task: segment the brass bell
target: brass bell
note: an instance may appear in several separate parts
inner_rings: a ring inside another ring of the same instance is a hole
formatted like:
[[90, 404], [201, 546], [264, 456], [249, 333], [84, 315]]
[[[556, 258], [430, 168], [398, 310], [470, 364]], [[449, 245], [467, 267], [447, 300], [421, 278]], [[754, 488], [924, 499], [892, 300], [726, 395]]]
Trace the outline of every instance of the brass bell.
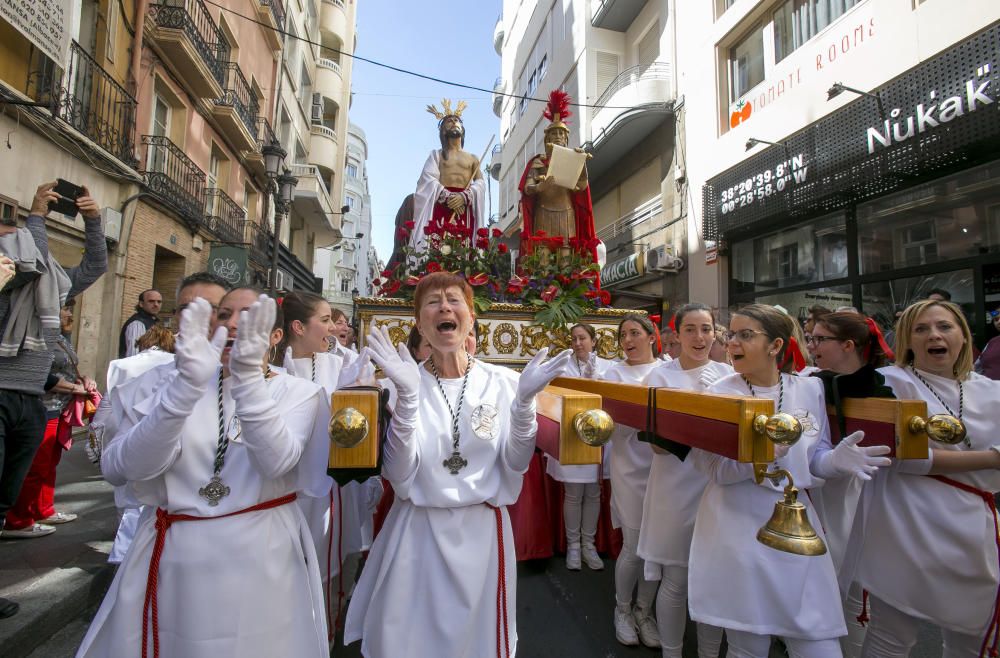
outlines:
[[753, 421], [754, 431], [766, 435], [774, 444], [791, 446], [798, 441], [802, 433], [802, 427], [800, 421], [790, 414], [782, 412], [769, 416], [762, 414], [756, 416]]
[[966, 439], [966, 428], [960, 420], [948, 414], [936, 414], [925, 420], [919, 416], [912, 416], [908, 422], [911, 433], [925, 433], [930, 440], [953, 446], [960, 443]]
[[771, 518], [757, 533], [757, 541], [774, 549], [798, 555], [809, 556], [819, 556], [827, 553], [827, 548], [809, 521], [807, 510], [797, 499], [798, 490], [794, 486], [791, 476], [785, 471], [781, 470], [774, 474], [780, 479], [781, 475], [785, 475], [789, 481], [784, 490], [784, 499], [776, 502]]
[[329, 427], [329, 439], [338, 446], [344, 448], [353, 448], [363, 441], [369, 434], [369, 422], [363, 413], [352, 407], [346, 407], [337, 411], [330, 420]]
[[586, 444], [593, 447], [599, 447], [604, 445], [610, 440], [614, 427], [614, 423], [610, 415], [601, 409], [592, 409], [577, 413], [573, 420], [573, 427], [578, 437]]

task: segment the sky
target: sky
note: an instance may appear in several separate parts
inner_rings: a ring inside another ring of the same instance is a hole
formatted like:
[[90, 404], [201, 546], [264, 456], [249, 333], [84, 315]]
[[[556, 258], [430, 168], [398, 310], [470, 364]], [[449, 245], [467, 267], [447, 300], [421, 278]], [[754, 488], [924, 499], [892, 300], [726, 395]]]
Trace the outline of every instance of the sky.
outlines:
[[[425, 80], [355, 60], [352, 73], [353, 102], [349, 111], [350, 121], [364, 129], [368, 143], [367, 166], [372, 207], [373, 242], [383, 263], [392, 254], [394, 217], [405, 196], [413, 192], [424, 163], [431, 150], [439, 148], [436, 119], [425, 110], [429, 103], [441, 108], [441, 99], [465, 100], [469, 106], [462, 115], [467, 134], [465, 149], [479, 158], [494, 135], [497, 144], [500, 122], [492, 110], [492, 94], [467, 90]], [[422, 2], [401, 2], [397, 0], [357, 0], [357, 55], [442, 79], [491, 89], [500, 72], [500, 59], [493, 47], [493, 31], [501, 9], [501, 0], [426, 0]], [[497, 182], [491, 179], [492, 207], [496, 208]]]

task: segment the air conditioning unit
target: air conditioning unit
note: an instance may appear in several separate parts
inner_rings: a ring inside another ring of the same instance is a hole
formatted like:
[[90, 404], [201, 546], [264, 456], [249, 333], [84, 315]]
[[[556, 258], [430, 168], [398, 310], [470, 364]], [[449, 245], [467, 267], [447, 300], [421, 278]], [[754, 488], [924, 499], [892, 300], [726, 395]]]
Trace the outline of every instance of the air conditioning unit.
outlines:
[[645, 266], [648, 271], [677, 273], [683, 266], [683, 260], [675, 256], [672, 249], [665, 245], [661, 245], [646, 251], [645, 258]]
[[277, 271], [275, 281], [275, 289], [287, 292], [292, 291], [294, 286], [293, 275], [288, 271], [278, 268]]
[[122, 214], [113, 208], [107, 207], [103, 207], [101, 211], [102, 228], [106, 239], [116, 243], [120, 241], [122, 224]]

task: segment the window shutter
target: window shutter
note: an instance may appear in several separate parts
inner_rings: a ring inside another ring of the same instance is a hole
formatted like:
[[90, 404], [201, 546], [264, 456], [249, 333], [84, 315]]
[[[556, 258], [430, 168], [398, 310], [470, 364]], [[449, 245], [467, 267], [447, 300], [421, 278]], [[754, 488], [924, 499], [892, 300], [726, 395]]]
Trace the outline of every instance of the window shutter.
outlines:
[[620, 60], [619, 54], [597, 51], [596, 54], [596, 96], [599, 97], [605, 92], [619, 74]]

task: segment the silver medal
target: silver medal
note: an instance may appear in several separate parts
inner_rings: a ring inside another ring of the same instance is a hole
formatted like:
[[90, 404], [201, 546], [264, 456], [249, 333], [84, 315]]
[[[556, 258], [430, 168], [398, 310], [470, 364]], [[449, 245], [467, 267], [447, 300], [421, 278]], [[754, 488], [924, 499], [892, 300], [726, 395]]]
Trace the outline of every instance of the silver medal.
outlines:
[[475, 408], [471, 413], [470, 420], [474, 434], [481, 440], [490, 441], [497, 438], [499, 431], [498, 409], [494, 406], [490, 404], [484, 403]]

